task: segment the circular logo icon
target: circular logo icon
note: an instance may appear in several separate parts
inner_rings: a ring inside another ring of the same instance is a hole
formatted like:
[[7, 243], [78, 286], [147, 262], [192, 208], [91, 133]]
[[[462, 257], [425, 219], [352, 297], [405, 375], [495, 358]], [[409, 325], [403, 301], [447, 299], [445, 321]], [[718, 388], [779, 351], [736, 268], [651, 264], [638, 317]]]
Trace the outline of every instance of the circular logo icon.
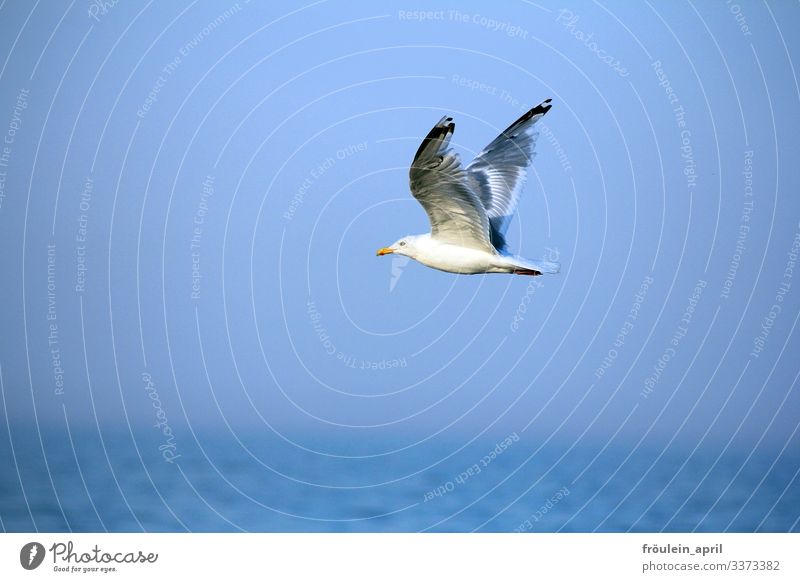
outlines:
[[45, 549], [43, 545], [37, 542], [29, 542], [23, 546], [20, 552], [20, 562], [23, 568], [27, 570], [32, 570], [41, 565], [45, 557]]

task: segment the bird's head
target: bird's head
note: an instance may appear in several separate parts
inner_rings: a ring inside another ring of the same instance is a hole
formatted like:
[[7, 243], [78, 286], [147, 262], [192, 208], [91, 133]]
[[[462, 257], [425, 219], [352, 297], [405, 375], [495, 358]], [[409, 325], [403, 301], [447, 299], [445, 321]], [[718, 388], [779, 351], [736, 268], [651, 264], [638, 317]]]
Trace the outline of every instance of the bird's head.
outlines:
[[400, 239], [388, 247], [381, 248], [376, 253], [377, 257], [388, 254], [396, 254], [408, 256], [413, 258], [416, 247], [416, 239], [419, 237], [413, 236], [407, 236]]

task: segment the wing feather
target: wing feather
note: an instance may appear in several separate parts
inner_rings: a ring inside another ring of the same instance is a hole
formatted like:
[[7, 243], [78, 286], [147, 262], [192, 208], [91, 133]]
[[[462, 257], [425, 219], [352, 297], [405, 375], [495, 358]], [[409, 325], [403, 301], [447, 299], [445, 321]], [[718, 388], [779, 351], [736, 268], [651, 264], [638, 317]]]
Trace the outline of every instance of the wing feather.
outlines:
[[488, 145], [466, 168], [467, 179], [478, 194], [487, 214], [490, 224], [490, 240], [499, 252], [505, 248], [505, 233], [516, 209], [517, 202], [527, 174], [527, 169], [535, 154], [535, 145], [538, 134], [534, 132], [534, 125], [551, 107], [551, 99], [548, 99], [527, 112], [512, 124]]
[[448, 147], [455, 125], [451, 117], [444, 116], [434, 127], [422, 142], [411, 165], [409, 176], [411, 192], [425, 210], [431, 223], [431, 233], [433, 237], [444, 242], [494, 253], [496, 248], [491, 244], [489, 219], [483, 203], [472, 187], [462, 166], [458, 155]]

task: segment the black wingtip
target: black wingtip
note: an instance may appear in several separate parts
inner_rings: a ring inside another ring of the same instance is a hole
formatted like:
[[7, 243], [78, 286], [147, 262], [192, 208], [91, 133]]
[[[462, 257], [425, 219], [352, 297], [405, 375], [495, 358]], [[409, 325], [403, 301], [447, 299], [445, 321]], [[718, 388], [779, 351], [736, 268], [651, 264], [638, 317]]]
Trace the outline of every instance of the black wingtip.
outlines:
[[519, 119], [517, 123], [523, 122], [539, 114], [543, 115], [551, 109], [552, 105], [552, 99], [548, 98], [538, 105], [531, 109]]
[[452, 117], [448, 116], [444, 116], [430, 131], [426, 137], [423, 140], [414, 157], [415, 162], [422, 157], [423, 153], [433, 143], [444, 141], [448, 135], [454, 133], [455, 124]]
[[548, 98], [528, 111], [513, 123], [504, 131], [502, 135], [506, 135], [508, 137], [514, 137], [519, 127], [526, 123], [531, 119], [539, 115], [543, 115], [550, 111], [552, 99]]

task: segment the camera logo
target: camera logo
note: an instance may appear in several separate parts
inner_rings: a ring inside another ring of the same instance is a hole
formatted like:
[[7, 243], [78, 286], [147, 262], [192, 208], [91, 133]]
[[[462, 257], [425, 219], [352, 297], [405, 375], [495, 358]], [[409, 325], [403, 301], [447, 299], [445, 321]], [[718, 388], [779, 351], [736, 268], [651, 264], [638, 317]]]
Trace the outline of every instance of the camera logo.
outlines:
[[37, 542], [29, 542], [23, 546], [20, 552], [20, 562], [23, 568], [27, 570], [33, 570], [40, 566], [45, 557], [45, 549], [43, 545]]

